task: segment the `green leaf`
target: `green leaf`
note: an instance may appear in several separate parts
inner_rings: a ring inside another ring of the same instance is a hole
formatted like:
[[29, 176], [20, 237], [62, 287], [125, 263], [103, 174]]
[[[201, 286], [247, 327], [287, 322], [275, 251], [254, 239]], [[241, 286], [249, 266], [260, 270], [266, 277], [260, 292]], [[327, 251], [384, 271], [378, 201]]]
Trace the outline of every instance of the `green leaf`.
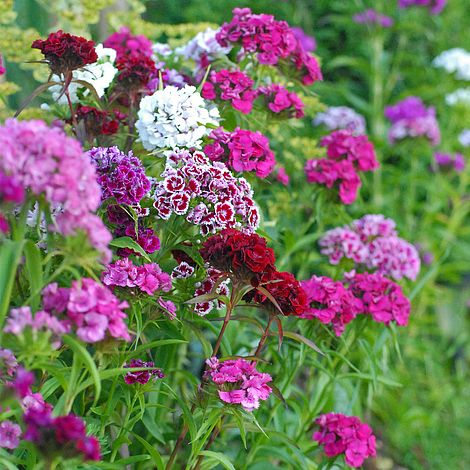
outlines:
[[208, 457], [213, 460], [215, 460], [221, 464], [225, 469], [230, 470], [236, 470], [232, 463], [231, 463], [225, 455], [219, 452], [212, 451], [208, 450], [204, 450], [200, 452], [200, 454]]
[[28, 278], [30, 289], [30, 301], [29, 303], [33, 311], [36, 311], [39, 305], [40, 297], [40, 292], [43, 285], [42, 258], [40, 250], [32, 240], [26, 240], [24, 248], [26, 274]]
[[288, 331], [284, 331], [284, 336], [295, 340], [304, 344], [312, 349], [318, 353], [324, 356], [325, 354], [319, 349], [317, 345], [307, 338], [300, 334], [293, 332]]
[[120, 237], [112, 240], [108, 245], [120, 248], [127, 248], [132, 250], [138, 253], [148, 261], [151, 262], [151, 260], [148, 255], [145, 251], [136, 241], [129, 237], [125, 236], [126, 237]]
[[14, 116], [15, 118], [19, 116], [19, 115], [32, 101], [34, 99], [49, 88], [58, 85], [58, 83], [56, 82], [51, 81], [37, 87], [32, 93], [32, 94], [25, 99], [20, 105]]
[[150, 444], [144, 439], [137, 434], [133, 433], [132, 433], [135, 438], [143, 445], [149, 454], [156, 466], [157, 470], [164, 470], [164, 465], [163, 460], [160, 454], [155, 447]]
[[146, 351], [158, 347], [175, 344], [181, 344], [189, 342], [182, 339], [164, 339], [162, 340], [157, 340], [142, 344], [133, 351], [130, 351], [129, 357], [139, 356], [143, 351]]

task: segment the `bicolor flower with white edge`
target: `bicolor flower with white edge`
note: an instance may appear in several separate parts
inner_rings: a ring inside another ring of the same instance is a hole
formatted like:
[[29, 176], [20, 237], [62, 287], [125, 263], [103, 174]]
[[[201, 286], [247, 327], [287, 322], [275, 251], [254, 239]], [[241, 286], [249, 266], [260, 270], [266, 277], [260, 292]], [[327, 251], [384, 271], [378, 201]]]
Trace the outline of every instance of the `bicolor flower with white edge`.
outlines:
[[[101, 98], [104, 94], [106, 90], [111, 84], [117, 72], [117, 68], [115, 68], [114, 63], [116, 59], [116, 51], [111, 48], [105, 48], [102, 44], [98, 44], [95, 49], [99, 59], [94, 63], [83, 68], [73, 71], [73, 80], [80, 80], [89, 83], [96, 91], [97, 95]], [[69, 92], [72, 103], [76, 103], [80, 101], [80, 95], [86, 96], [91, 92], [88, 88], [73, 81], [69, 86]], [[64, 94], [59, 98], [62, 92], [62, 85], [57, 85], [50, 88], [54, 100], [61, 104], [67, 104], [67, 99]], [[53, 74], [52, 81], [63, 82], [63, 78]]]
[[213, 105], [208, 106], [195, 87], [187, 85], [181, 88], [169, 86], [157, 91], [151, 95], [143, 97], [140, 104], [136, 126], [140, 139], [145, 149], [149, 151], [168, 148], [173, 149], [177, 147], [184, 148], [201, 148], [202, 138], [210, 133], [212, 128], [219, 125], [219, 110]]

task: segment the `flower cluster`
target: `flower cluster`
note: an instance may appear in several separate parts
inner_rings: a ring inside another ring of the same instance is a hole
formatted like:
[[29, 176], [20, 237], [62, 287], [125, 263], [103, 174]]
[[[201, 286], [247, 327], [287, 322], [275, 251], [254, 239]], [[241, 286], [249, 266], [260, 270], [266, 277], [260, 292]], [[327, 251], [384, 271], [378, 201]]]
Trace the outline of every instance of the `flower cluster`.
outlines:
[[204, 147], [204, 151], [211, 160], [216, 162], [221, 161], [226, 162], [230, 168], [236, 171], [241, 172], [255, 171], [257, 176], [261, 178], [265, 178], [273, 171], [275, 164], [275, 156], [269, 146], [269, 139], [261, 133], [237, 128], [232, 132], [227, 132], [221, 126], [212, 132], [209, 137], [215, 141], [209, 144]]
[[272, 15], [260, 14], [253, 14], [249, 8], [234, 8], [231, 23], [224, 23], [216, 37], [220, 44], [225, 47], [236, 45], [241, 46], [241, 54], [237, 57], [241, 58], [249, 54], [256, 54], [256, 58], [259, 63], [268, 65], [293, 66], [303, 84], [309, 85], [322, 78], [320, 68], [316, 59], [306, 52], [286, 22], [275, 20]]
[[435, 15], [440, 14], [446, 5], [447, 0], [399, 0], [399, 8], [408, 8], [412, 6], [419, 6], [428, 7], [431, 13], [431, 14]]
[[49, 284], [43, 291], [43, 311], [59, 319], [61, 323], [69, 332], [73, 327], [78, 337], [85, 342], [92, 343], [103, 340], [108, 332], [111, 337], [127, 340], [131, 340], [124, 322], [126, 315], [122, 310], [128, 307], [127, 302], [122, 302], [106, 287], [89, 278], [83, 278], [79, 281], [72, 281], [72, 288], [59, 288], [56, 283]]
[[329, 457], [335, 457], [341, 454], [345, 454], [345, 461], [347, 465], [356, 468], [361, 467], [366, 458], [376, 455], [376, 440], [369, 425], [361, 422], [359, 418], [338, 413], [328, 413], [319, 416], [315, 422], [319, 425], [320, 429], [313, 434], [313, 440], [324, 446], [325, 454]]
[[306, 293], [309, 307], [301, 316], [302, 318], [309, 319], [315, 318], [325, 324], [331, 324], [336, 335], [339, 336], [344, 332], [345, 326], [349, 323], [361, 312], [362, 304], [359, 300], [355, 298], [351, 291], [344, 286], [342, 282], [334, 281], [326, 276], [314, 276], [309, 279], [301, 282], [302, 287]]
[[435, 162], [441, 170], [453, 170], [459, 173], [465, 169], [465, 157], [460, 153], [455, 153], [454, 155], [441, 153], [442, 152], [436, 152], [434, 155]]
[[330, 188], [339, 183], [339, 197], [344, 204], [350, 204], [354, 202], [361, 184], [358, 172], [372, 171], [376, 169], [379, 165], [376, 159], [373, 145], [364, 135], [360, 136], [355, 136], [351, 131], [345, 130], [338, 130], [325, 137], [321, 141], [321, 145], [327, 147], [327, 158], [308, 160], [305, 166], [305, 171], [308, 182], [323, 184]]
[[204, 84], [201, 93], [202, 97], [209, 100], [221, 99], [220, 100], [230, 101], [233, 108], [245, 114], [249, 114], [252, 111], [253, 103], [258, 93], [253, 89], [254, 81], [246, 74], [238, 70], [233, 70], [221, 69], [223, 70], [211, 72], [207, 80]]
[[207, 109], [203, 99], [194, 86], [186, 86], [180, 89], [173, 86], [167, 86], [162, 90], [158, 90], [150, 96], [145, 96], [140, 102], [140, 107], [136, 124], [140, 139], [145, 149], [151, 151], [156, 149], [181, 147], [192, 148], [200, 148], [202, 141], [202, 137], [210, 133], [208, 126], [218, 125], [219, 114], [217, 108]]
[[329, 107], [326, 111], [318, 113], [314, 118], [313, 123], [315, 126], [324, 125], [328, 130], [333, 131], [331, 130], [345, 129], [350, 131], [355, 135], [365, 134], [366, 130], [366, 122], [364, 117], [351, 108], [344, 106], [340, 106], [336, 107]]
[[462, 48], [452, 48], [441, 53], [434, 59], [433, 64], [436, 67], [443, 68], [448, 73], [455, 73], [457, 79], [470, 81], [470, 52], [469, 52]]
[[146, 362], [140, 359], [133, 359], [122, 367], [127, 368], [142, 368], [146, 367], [150, 370], [135, 371], [127, 373], [124, 378], [125, 382], [129, 385], [139, 383], [143, 385], [149, 382], [152, 378], [156, 379], [157, 378], [162, 379], [164, 375], [161, 369], [151, 369], [154, 367], [154, 363], [152, 361]]
[[[114, 64], [116, 57], [116, 50], [109, 48], [105, 48], [102, 44], [98, 44], [95, 49], [97, 56], [96, 61], [84, 68], [72, 71], [72, 77], [73, 81], [68, 85], [68, 91], [71, 102], [74, 103], [79, 102], [81, 97], [85, 97], [89, 95], [90, 91], [87, 87], [80, 83], [75, 82], [78, 80], [89, 83], [95, 91], [98, 97], [102, 97], [112, 82], [117, 72]], [[60, 104], [67, 104], [67, 97], [63, 94], [61, 84], [50, 88], [53, 99]], [[64, 77], [59, 75], [54, 75], [51, 80], [63, 83]]]
[[166, 220], [173, 214], [180, 215], [186, 215], [186, 221], [199, 226], [202, 235], [206, 235], [228, 227], [242, 227], [252, 232], [257, 228], [259, 221], [258, 210], [252, 198], [253, 193], [250, 186], [244, 178], [235, 178], [225, 165], [220, 162], [211, 163], [203, 153], [196, 151], [192, 153], [186, 152], [172, 153], [167, 160], [167, 167], [161, 175], [163, 179], [155, 183], [154, 192], [154, 206], [159, 217]]
[[432, 146], [440, 143], [440, 133], [439, 126], [436, 119], [434, 107], [426, 108], [421, 98], [411, 96], [394, 105], [386, 107], [385, 112], [385, 116], [392, 124], [388, 134], [388, 139], [392, 144], [407, 137], [414, 138], [423, 136], [429, 140]]
[[71, 35], [60, 30], [50, 34], [46, 40], [35, 40], [32, 44], [31, 48], [39, 49], [44, 56], [52, 72], [57, 75], [67, 74], [88, 64], [92, 64], [97, 61], [98, 57], [94, 47], [95, 43], [82, 37]]
[[56, 224], [52, 229], [58, 229], [62, 235], [72, 235], [80, 229], [87, 234], [92, 246], [102, 252], [105, 259], [110, 259], [110, 253], [107, 247], [111, 237], [100, 218], [93, 214], [100, 204], [100, 188], [97, 182], [94, 166], [84, 155], [79, 142], [65, 135], [59, 128], [49, 128], [43, 121], [17, 121], [10, 118], [0, 129], [0, 171], [6, 174], [13, 175], [18, 182], [37, 196], [43, 194], [53, 208], [61, 208], [56, 218]]
[[220, 363], [216, 357], [206, 360], [207, 367], [206, 376], [209, 378], [217, 385], [219, 398], [226, 403], [240, 405], [247, 411], [252, 411], [258, 408], [261, 400], [267, 400], [273, 390], [266, 384], [272, 381], [272, 377], [266, 373], [261, 373], [257, 371], [255, 365], [243, 359], [229, 360]]
[[153, 60], [145, 54], [141, 53], [138, 55], [133, 54], [129, 55], [125, 55], [117, 59], [116, 66], [119, 72], [118, 79], [121, 89], [125, 92], [141, 91], [141, 89], [149, 84], [154, 79], [158, 76], [158, 71]]
[[377, 273], [364, 273], [360, 274], [355, 274], [348, 280], [350, 288], [355, 297], [361, 301], [362, 305], [361, 309], [362, 313], [371, 315], [374, 321], [388, 325], [394, 320], [398, 326], [406, 326], [408, 323], [411, 305], [409, 299], [404, 295], [400, 286], [394, 282]]
[[264, 96], [267, 107], [271, 112], [277, 115], [284, 115], [289, 118], [302, 118], [304, 115], [304, 104], [296, 93], [291, 92], [284, 87], [278, 84], [270, 84], [272, 85], [261, 87], [259, 88], [259, 92]]
[[98, 176], [97, 180], [101, 187], [102, 191], [102, 199], [114, 198], [118, 204], [124, 204], [133, 205], [138, 204], [145, 195], [150, 191], [151, 185], [150, 180], [146, 177], [144, 168], [141, 161], [130, 152], [126, 155], [116, 147], [102, 148], [104, 147], [94, 147], [86, 153], [95, 165]]
[[21, 428], [19, 425], [8, 420], [0, 422], [0, 448], [4, 448], [12, 450], [18, 447], [19, 443], [19, 439], [21, 435]]
[[393, 220], [386, 218], [382, 215], [367, 215], [354, 221], [348, 226], [338, 227], [327, 232], [320, 240], [321, 253], [328, 256], [330, 264], [338, 264], [343, 257], [354, 261], [355, 265], [362, 265], [369, 269], [376, 269], [378, 273], [393, 277], [398, 280], [404, 277], [415, 280], [421, 267], [418, 252], [413, 245], [398, 237]]
[[113, 135], [118, 131], [119, 125], [119, 121], [111, 116], [109, 112], [103, 111], [91, 106], [85, 106], [79, 105], [76, 110], [75, 115], [79, 126], [83, 123], [87, 139], [91, 141], [96, 137], [102, 135]]
[[116, 32], [110, 35], [104, 42], [105, 47], [114, 49], [116, 51], [118, 59], [128, 56], [132, 56], [133, 55], [138, 56], [142, 54], [148, 57], [152, 57], [152, 42], [143, 35], [133, 35], [128, 28], [123, 26]]
[[12, 351], [8, 349], [0, 349], [0, 384], [4, 381], [5, 378], [14, 376], [16, 372], [18, 367], [18, 363], [16, 358]]
[[105, 270], [102, 274], [102, 281], [106, 286], [113, 287], [118, 287], [135, 288], [152, 296], [158, 290], [165, 292], [170, 291], [172, 286], [170, 275], [162, 271], [159, 265], [155, 263], [149, 263], [137, 266], [128, 258], [119, 259], [114, 263], [107, 265]]
[[393, 26], [394, 22], [392, 18], [388, 16], [380, 14], [380, 13], [373, 9], [368, 9], [364, 11], [353, 16], [353, 21], [359, 24], [376, 25], [385, 28], [389, 28]]

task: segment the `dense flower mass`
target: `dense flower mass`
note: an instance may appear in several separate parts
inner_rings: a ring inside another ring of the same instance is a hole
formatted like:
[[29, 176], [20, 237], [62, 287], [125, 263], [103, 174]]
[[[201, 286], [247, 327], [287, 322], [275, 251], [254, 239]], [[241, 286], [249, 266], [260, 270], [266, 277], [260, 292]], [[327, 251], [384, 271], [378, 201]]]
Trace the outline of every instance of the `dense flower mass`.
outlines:
[[376, 159], [374, 147], [365, 135], [355, 136], [351, 131], [345, 130], [338, 130], [325, 137], [321, 141], [321, 145], [327, 147], [327, 158], [308, 160], [305, 166], [305, 171], [308, 182], [313, 183], [323, 184], [330, 188], [337, 184], [339, 185], [339, 197], [344, 204], [351, 204], [356, 200], [358, 190], [362, 184], [357, 172], [374, 171], [379, 165]]
[[443, 68], [448, 73], [454, 73], [457, 79], [469, 81], [470, 79], [470, 52], [469, 52], [462, 48], [452, 48], [441, 53], [434, 59], [433, 64], [436, 67]]
[[266, 384], [272, 381], [272, 377], [266, 373], [261, 373], [257, 371], [255, 365], [243, 359], [229, 360], [220, 363], [216, 357], [206, 360], [207, 368], [206, 375], [217, 385], [219, 398], [226, 403], [241, 405], [245, 410], [250, 411], [259, 408], [260, 400], [267, 400], [273, 390]]
[[436, 15], [442, 12], [447, 3], [447, 0], [398, 0], [399, 8], [408, 8], [412, 6], [419, 6], [428, 7], [431, 13], [432, 14]]
[[150, 81], [158, 76], [158, 70], [153, 60], [144, 53], [140, 52], [129, 55], [125, 55], [117, 59], [116, 66], [119, 72], [117, 77], [122, 90], [127, 91], [141, 90], [144, 87], [149, 84]]
[[324, 447], [324, 451], [327, 457], [335, 457], [344, 453], [346, 465], [356, 468], [361, 467], [366, 458], [376, 455], [376, 440], [369, 425], [362, 422], [356, 416], [348, 416], [338, 413], [328, 413], [320, 416], [315, 422], [321, 428], [313, 434], [313, 439]]
[[203, 136], [209, 134], [211, 130], [207, 126], [213, 126], [218, 124], [219, 113], [216, 107], [209, 109], [205, 104], [203, 99], [194, 86], [186, 86], [180, 89], [173, 86], [167, 86], [162, 90], [158, 90], [153, 94], [145, 97], [141, 100], [136, 125], [140, 138], [145, 149], [150, 151], [162, 148], [175, 148], [179, 147], [192, 148], [200, 148]]
[[17, 182], [37, 196], [43, 194], [52, 207], [60, 209], [53, 228], [64, 235], [71, 235], [82, 229], [87, 235], [92, 246], [101, 251], [106, 259], [110, 259], [110, 253], [107, 247], [111, 237], [100, 218], [93, 214], [100, 204], [100, 188], [97, 182], [94, 166], [84, 155], [78, 141], [67, 136], [58, 127], [50, 128], [43, 122], [36, 120], [20, 122], [10, 118], [0, 129], [0, 172], [14, 176]]
[[453, 170], [459, 173], [465, 169], [465, 157], [460, 153], [455, 153], [454, 155], [450, 154], [445, 154], [437, 151], [434, 155], [435, 162], [441, 170]]
[[363, 273], [352, 275], [349, 280], [350, 288], [355, 297], [361, 301], [362, 305], [361, 309], [362, 313], [371, 315], [374, 321], [388, 325], [394, 320], [398, 326], [407, 326], [411, 307], [409, 299], [403, 293], [399, 285], [377, 273]]
[[290, 92], [284, 87], [278, 84], [272, 84], [272, 85], [261, 87], [259, 89], [260, 94], [263, 95], [268, 109], [273, 113], [277, 115], [285, 116], [289, 118], [302, 118], [304, 115], [304, 104], [296, 93]]
[[31, 47], [35, 49], [39, 49], [47, 61], [52, 72], [57, 75], [69, 73], [88, 64], [92, 64], [97, 61], [98, 57], [94, 47], [95, 43], [82, 37], [69, 34], [60, 30], [50, 34], [46, 40], [35, 40]]
[[385, 28], [389, 28], [393, 26], [394, 22], [392, 18], [388, 16], [381, 14], [373, 9], [368, 9], [364, 11], [353, 16], [353, 21], [359, 24], [363, 24], [374, 25], [379, 26]]
[[158, 378], [160, 379], [164, 377], [164, 375], [160, 368], [151, 369], [154, 367], [154, 363], [151, 361], [146, 362], [140, 359], [133, 359], [122, 367], [127, 368], [142, 368], [146, 367], [150, 370], [135, 371], [129, 372], [125, 375], [124, 379], [127, 384], [130, 385], [137, 383], [139, 383], [143, 385], [149, 382], [152, 378], [154, 379]]
[[203, 153], [196, 151], [192, 153], [182, 151], [171, 153], [167, 160], [167, 167], [161, 175], [162, 180], [155, 183], [154, 190], [154, 206], [159, 217], [166, 220], [173, 214], [186, 216], [187, 221], [198, 226], [202, 235], [206, 235], [225, 228], [236, 227], [243, 228], [251, 232], [257, 229], [259, 222], [259, 215], [258, 210], [252, 198], [253, 194], [250, 186], [244, 178], [235, 178], [225, 165], [220, 162], [211, 163]]
[[320, 240], [321, 253], [328, 256], [330, 264], [338, 264], [343, 257], [352, 260], [356, 265], [375, 270], [379, 273], [392, 277], [398, 280], [404, 277], [415, 280], [420, 270], [420, 261], [418, 253], [415, 247], [399, 237], [395, 229], [394, 221], [386, 218], [382, 215], [375, 215], [371, 214], [354, 221], [349, 225], [333, 229], [327, 232]]
[[366, 130], [366, 122], [364, 117], [351, 108], [344, 106], [339, 106], [335, 107], [328, 107], [326, 111], [318, 113], [314, 118], [313, 123], [315, 126], [324, 125], [329, 131], [344, 129], [351, 131], [355, 135], [365, 134]]
[[227, 163], [229, 167], [238, 172], [243, 172], [254, 171], [258, 177], [263, 178], [267, 177], [273, 170], [276, 162], [274, 154], [270, 148], [268, 138], [259, 132], [241, 129], [237, 127], [233, 132], [227, 132], [221, 126], [213, 131], [209, 136], [214, 142], [209, 144], [204, 147], [204, 151], [211, 160], [216, 162], [221, 161]]
[[119, 259], [114, 263], [108, 265], [102, 275], [102, 282], [109, 287], [119, 287], [136, 288], [149, 295], [153, 295], [158, 290], [165, 292], [171, 290], [172, 285], [170, 275], [162, 271], [159, 265], [155, 263], [149, 263], [141, 265], [134, 265], [132, 261], [128, 258]]
[[385, 116], [391, 123], [391, 127], [388, 134], [388, 139], [392, 144], [407, 137], [414, 138], [422, 136], [428, 139], [432, 145], [437, 145], [440, 141], [440, 133], [439, 126], [436, 119], [434, 106], [426, 108], [421, 99], [417, 97], [410, 96], [392, 106], [385, 107]]
[[233, 108], [245, 114], [249, 114], [252, 110], [253, 102], [258, 93], [253, 89], [254, 81], [246, 74], [238, 70], [233, 70], [221, 69], [223, 70], [211, 72], [207, 80], [204, 84], [201, 93], [202, 97], [209, 100], [221, 99], [220, 100], [230, 101]]
[[150, 58], [153, 54], [151, 41], [143, 35], [133, 35], [128, 28], [123, 26], [116, 32], [110, 35], [104, 42], [105, 47], [114, 49], [117, 53], [117, 58], [119, 59], [128, 56], [144, 54], [146, 56]]
[[302, 281], [301, 285], [307, 296], [307, 302], [309, 307], [300, 317], [310, 319], [315, 318], [325, 324], [331, 324], [336, 335], [339, 336], [344, 332], [345, 326], [353, 320], [361, 311], [362, 304], [353, 295], [341, 282], [335, 281], [327, 277], [314, 275], [311, 279]]
[[101, 187], [102, 191], [102, 199], [114, 198], [118, 204], [126, 204], [133, 205], [138, 204], [141, 200], [150, 190], [151, 185], [150, 180], [146, 177], [144, 168], [141, 161], [130, 152], [126, 154], [122, 152], [116, 147], [94, 147], [86, 153], [95, 165], [98, 176], [97, 180]]

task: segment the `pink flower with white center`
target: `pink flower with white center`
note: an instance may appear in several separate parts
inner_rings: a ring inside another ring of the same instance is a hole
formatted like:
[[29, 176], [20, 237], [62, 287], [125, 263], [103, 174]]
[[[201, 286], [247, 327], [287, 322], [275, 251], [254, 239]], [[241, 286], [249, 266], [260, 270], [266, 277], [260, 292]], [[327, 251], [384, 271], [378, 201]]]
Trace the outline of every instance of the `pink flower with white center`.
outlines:
[[8, 420], [6, 420], [0, 423], [0, 448], [13, 449], [17, 448], [19, 444], [19, 438], [21, 435], [21, 429], [19, 425]]
[[193, 266], [189, 265], [187, 262], [183, 261], [180, 264], [173, 269], [171, 276], [174, 279], [183, 279], [191, 277], [194, 273], [195, 270]]

